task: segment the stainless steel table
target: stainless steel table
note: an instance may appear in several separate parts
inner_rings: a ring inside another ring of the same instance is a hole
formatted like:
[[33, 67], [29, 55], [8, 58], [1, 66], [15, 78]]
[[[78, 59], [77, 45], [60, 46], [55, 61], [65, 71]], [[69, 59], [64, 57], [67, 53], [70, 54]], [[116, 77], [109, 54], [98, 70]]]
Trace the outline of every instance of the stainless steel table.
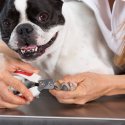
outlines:
[[25, 106], [21, 107], [18, 109], [13, 110], [5, 109], [0, 110], [0, 125], [48, 125], [77, 125], [124, 125], [125, 123], [125, 97], [124, 95], [109, 97], [104, 97], [96, 101], [94, 101], [83, 106], [73, 105], [67, 105], [59, 104], [54, 97], [53, 97], [48, 93], [45, 90], [40, 96], [40, 98], [35, 100], [32, 104]]

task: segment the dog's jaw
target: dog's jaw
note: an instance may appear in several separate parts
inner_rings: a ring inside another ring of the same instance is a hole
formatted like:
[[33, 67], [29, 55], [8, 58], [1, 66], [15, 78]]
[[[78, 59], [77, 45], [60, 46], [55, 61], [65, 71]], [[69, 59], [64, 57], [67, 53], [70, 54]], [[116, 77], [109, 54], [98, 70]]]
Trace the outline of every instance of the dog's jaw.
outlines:
[[50, 47], [55, 41], [58, 36], [58, 31], [50, 40], [50, 41], [43, 45], [39, 46], [35, 45], [27, 46], [21, 48], [15, 51], [18, 53], [19, 53], [22, 58], [22, 59], [29, 60], [27, 61], [31, 60], [31, 61], [43, 55], [46, 51], [46, 49]]

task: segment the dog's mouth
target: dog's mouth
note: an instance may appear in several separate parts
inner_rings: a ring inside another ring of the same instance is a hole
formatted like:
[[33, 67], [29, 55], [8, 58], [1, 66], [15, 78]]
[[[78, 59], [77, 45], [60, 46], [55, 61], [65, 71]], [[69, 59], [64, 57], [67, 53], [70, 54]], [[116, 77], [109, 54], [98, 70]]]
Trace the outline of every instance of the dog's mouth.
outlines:
[[15, 52], [18, 52], [20, 54], [21, 58], [25, 59], [26, 60], [31, 60], [35, 59], [40, 56], [44, 54], [47, 48], [49, 47], [53, 44], [56, 39], [58, 35], [58, 31], [51, 39], [50, 41], [43, 45], [37, 46], [39, 45], [31, 45], [22, 47]]

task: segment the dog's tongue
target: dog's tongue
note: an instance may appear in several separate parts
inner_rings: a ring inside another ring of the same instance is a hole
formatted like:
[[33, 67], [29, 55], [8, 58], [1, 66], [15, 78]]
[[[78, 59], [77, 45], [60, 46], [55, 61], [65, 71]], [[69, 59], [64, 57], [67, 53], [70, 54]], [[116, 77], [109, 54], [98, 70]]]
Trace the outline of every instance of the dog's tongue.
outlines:
[[29, 45], [31, 46], [27, 46], [20, 48], [23, 50], [29, 50], [34, 49], [38, 46], [34, 45]]

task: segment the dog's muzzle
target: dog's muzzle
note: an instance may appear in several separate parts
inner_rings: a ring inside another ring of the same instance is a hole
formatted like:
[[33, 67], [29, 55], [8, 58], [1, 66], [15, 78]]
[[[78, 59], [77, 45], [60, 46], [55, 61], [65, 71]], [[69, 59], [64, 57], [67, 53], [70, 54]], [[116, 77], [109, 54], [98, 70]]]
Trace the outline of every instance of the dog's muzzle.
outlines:
[[56, 39], [58, 35], [58, 31], [51, 39], [50, 41], [43, 45], [41, 45], [39, 46], [34, 44], [22, 47], [15, 51], [20, 54], [21, 58], [25, 59], [26, 60], [31, 60], [35, 59], [40, 56], [44, 54], [46, 50], [46, 49], [52, 45]]

